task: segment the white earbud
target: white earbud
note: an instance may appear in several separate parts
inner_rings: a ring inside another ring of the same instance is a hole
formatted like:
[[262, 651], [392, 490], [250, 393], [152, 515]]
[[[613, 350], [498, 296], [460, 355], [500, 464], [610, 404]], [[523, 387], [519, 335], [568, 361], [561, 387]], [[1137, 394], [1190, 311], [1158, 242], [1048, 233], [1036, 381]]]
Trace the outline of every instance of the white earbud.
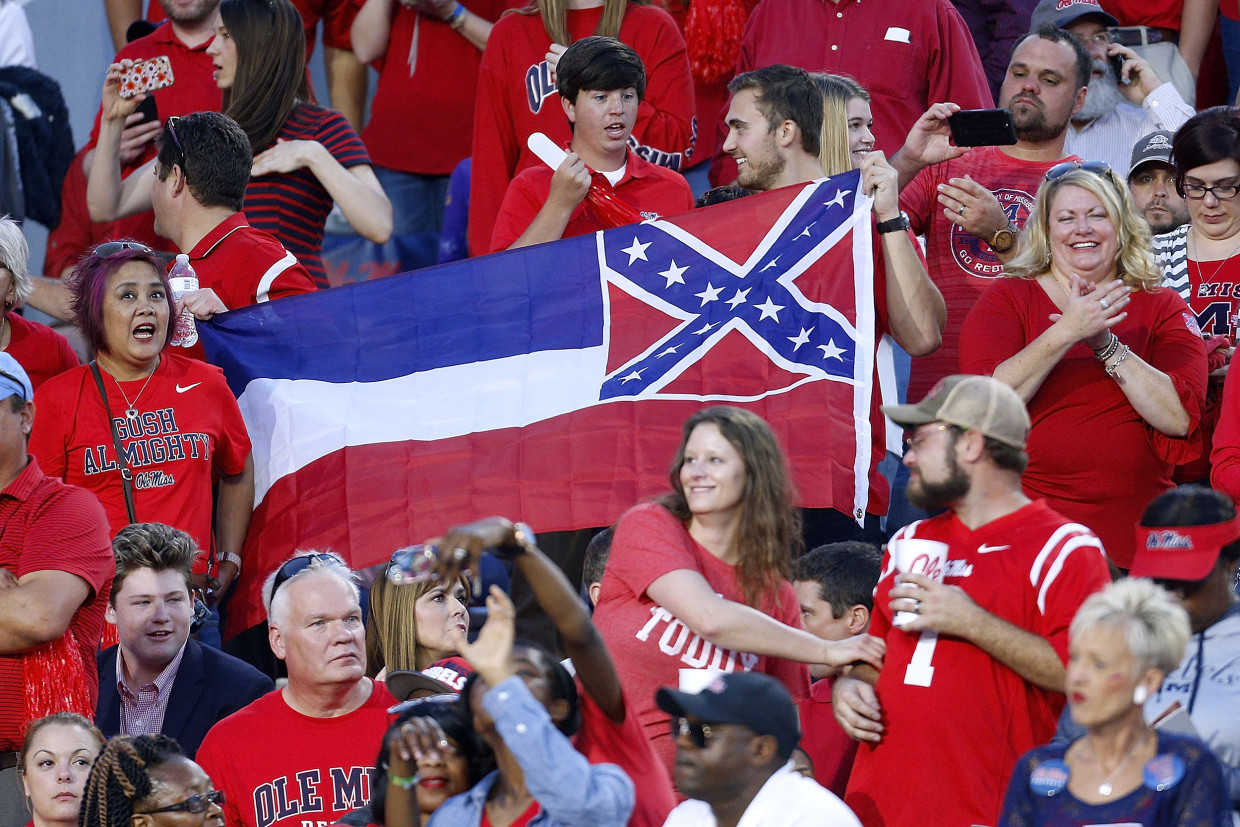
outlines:
[[1133, 695], [1134, 704], [1139, 705], [1143, 705], [1148, 698], [1149, 694], [1148, 689], [1143, 685], [1138, 685], [1135, 689]]

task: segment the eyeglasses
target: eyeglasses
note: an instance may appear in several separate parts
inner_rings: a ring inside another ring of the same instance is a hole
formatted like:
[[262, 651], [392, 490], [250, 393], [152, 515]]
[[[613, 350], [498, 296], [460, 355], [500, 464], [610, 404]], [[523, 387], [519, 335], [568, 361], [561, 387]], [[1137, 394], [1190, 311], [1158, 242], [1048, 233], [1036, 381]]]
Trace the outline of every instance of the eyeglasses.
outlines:
[[206, 793], [194, 795], [178, 803], [164, 807], [135, 814], [154, 814], [168, 812], [187, 812], [197, 814], [205, 813], [213, 805], [223, 808], [226, 802], [224, 790], [213, 790]]
[[128, 241], [111, 241], [98, 245], [94, 250], [94, 255], [101, 258], [108, 258], [127, 249], [137, 250], [141, 252], [150, 253], [154, 252], [151, 248], [141, 243]]
[[336, 556], [329, 554], [315, 552], [298, 556], [286, 562], [278, 569], [274, 579], [271, 591], [272, 598], [284, 583], [299, 573], [312, 566], [316, 561], [322, 564], [344, 567], [342, 561]]
[[1080, 169], [1108, 179], [1112, 179], [1112, 171], [1109, 165], [1104, 162], [1096, 161], [1071, 161], [1054, 165], [1045, 174], [1045, 181], [1053, 181], [1076, 169]]
[[1082, 40], [1082, 44], [1088, 48], [1091, 45], [1104, 47], [1109, 44], [1115, 42], [1115, 36], [1110, 30], [1105, 30]]
[[941, 431], [953, 429], [958, 426], [948, 424], [940, 424], [917, 435], [904, 439], [905, 453], [918, 450], [925, 440], [929, 438], [931, 434]]
[[698, 749], [705, 749], [715, 734], [709, 724], [689, 722], [686, 718], [678, 716], [671, 716], [670, 721], [671, 737], [675, 740], [684, 735], [688, 735], [691, 743]]
[[1184, 197], [1196, 200], [1204, 199], [1207, 193], [1213, 194], [1217, 200], [1229, 200], [1235, 197], [1240, 190], [1240, 185], [1224, 185], [1206, 186], [1198, 184], [1190, 184], [1186, 182], [1182, 186]]

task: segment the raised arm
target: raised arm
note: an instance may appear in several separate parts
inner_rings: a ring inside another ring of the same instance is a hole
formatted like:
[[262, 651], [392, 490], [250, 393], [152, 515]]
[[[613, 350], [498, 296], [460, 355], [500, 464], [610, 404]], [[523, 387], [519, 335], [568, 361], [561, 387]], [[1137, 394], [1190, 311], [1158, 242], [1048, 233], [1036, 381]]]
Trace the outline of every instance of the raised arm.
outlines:
[[[946, 308], [941, 293], [930, 279], [916, 241], [907, 230], [882, 233], [881, 238], [885, 268], [886, 300], [889, 326], [893, 339], [912, 356], [927, 356], [939, 347], [946, 318]], [[874, 199], [874, 215], [880, 223], [900, 217], [897, 172], [886, 160], [882, 152], [871, 152], [861, 166], [863, 191]]]
[[92, 221], [100, 222], [113, 220], [150, 209], [154, 160], [142, 166], [123, 179], [120, 161], [120, 146], [126, 119], [146, 97], [143, 93], [129, 99], [120, 98], [119, 83], [122, 72], [134, 64], [129, 59], [109, 65], [103, 88], [99, 136], [88, 177], [87, 194], [88, 211]]
[[586, 692], [614, 723], [622, 723], [626, 715], [619, 677], [609, 654], [586, 606], [560, 569], [537, 547], [527, 549], [517, 544], [515, 528], [512, 522], [500, 517], [493, 517], [450, 529], [441, 542], [442, 548], [466, 548], [471, 554], [484, 548], [509, 548], [515, 551], [515, 565], [529, 583], [538, 604], [551, 620]]

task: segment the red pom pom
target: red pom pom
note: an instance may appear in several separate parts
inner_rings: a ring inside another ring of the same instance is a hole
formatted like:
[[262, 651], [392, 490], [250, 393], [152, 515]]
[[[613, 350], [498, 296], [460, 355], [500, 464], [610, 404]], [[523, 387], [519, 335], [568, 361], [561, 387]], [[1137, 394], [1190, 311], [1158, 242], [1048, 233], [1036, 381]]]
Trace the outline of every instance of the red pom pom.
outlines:
[[21, 730], [23, 737], [27, 724], [56, 712], [74, 712], [90, 719], [94, 713], [87, 673], [80, 649], [70, 629], [58, 640], [47, 643], [22, 655], [23, 676], [25, 688], [25, 716]]
[[747, 15], [742, 0], [692, 0], [685, 28], [685, 38], [694, 78], [703, 83], [713, 83], [729, 80], [734, 74]]

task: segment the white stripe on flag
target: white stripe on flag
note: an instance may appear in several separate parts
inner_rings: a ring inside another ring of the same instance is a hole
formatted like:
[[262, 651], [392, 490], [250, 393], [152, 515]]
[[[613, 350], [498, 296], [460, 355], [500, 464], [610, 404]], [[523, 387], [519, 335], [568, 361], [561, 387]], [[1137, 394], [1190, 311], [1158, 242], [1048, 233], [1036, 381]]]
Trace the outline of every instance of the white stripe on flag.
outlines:
[[602, 346], [579, 350], [548, 351], [437, 369], [379, 382], [331, 383], [317, 380], [257, 379], [248, 385], [238, 401], [252, 441], [256, 473], [255, 502], [259, 504], [276, 481], [344, 447], [414, 440], [433, 440], [498, 429], [523, 426], [599, 404], [599, 388], [606, 369], [606, 349]]

